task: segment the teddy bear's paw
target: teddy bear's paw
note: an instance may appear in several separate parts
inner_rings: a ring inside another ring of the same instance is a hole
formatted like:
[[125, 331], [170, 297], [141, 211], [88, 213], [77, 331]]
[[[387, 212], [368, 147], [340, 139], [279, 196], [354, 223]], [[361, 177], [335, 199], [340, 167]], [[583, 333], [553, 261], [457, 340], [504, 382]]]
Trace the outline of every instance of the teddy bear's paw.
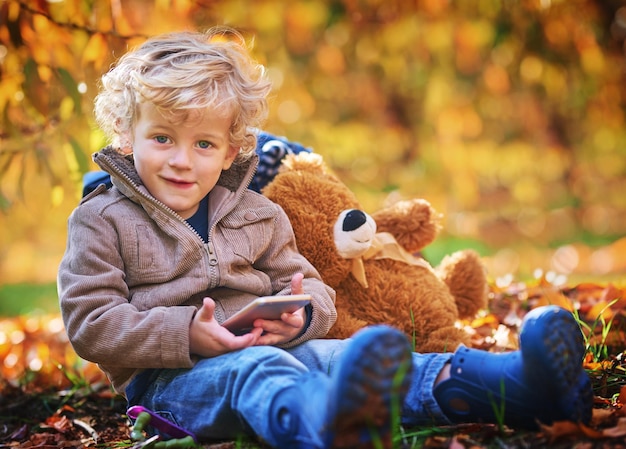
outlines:
[[454, 298], [456, 303], [460, 319], [472, 319], [482, 309], [487, 307], [488, 284], [487, 279], [486, 269], [478, 253], [472, 250], [462, 250], [446, 256], [436, 268], [437, 275], [445, 282]]
[[471, 342], [469, 334], [463, 330], [453, 326], [447, 326], [438, 329], [425, 336], [421, 337], [419, 340], [415, 339], [410, 342], [414, 345], [414, 351], [421, 353], [449, 353], [453, 352], [461, 345], [469, 346]]
[[352, 337], [354, 333], [361, 329], [367, 327], [368, 323], [352, 316], [349, 311], [338, 308], [337, 312], [338, 316], [338, 319], [326, 336], [326, 338], [339, 339], [344, 339]]
[[414, 199], [401, 201], [371, 214], [376, 222], [377, 226], [379, 232], [388, 232], [395, 236], [401, 246], [410, 252], [417, 252], [435, 240], [441, 228], [441, 215], [432, 208], [429, 202], [423, 199]]

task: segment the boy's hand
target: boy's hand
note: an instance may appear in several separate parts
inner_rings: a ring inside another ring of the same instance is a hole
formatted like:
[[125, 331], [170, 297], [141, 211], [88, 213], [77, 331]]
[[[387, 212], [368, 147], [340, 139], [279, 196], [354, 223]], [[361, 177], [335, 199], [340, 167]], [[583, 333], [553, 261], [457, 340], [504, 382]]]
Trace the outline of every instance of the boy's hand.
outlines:
[[257, 344], [260, 336], [263, 331], [263, 328], [253, 328], [250, 333], [240, 336], [236, 336], [220, 325], [214, 317], [215, 304], [213, 300], [207, 297], [203, 299], [203, 304], [194, 317], [190, 327], [190, 353], [205, 357], [212, 357], [230, 352]]
[[[306, 313], [305, 308], [301, 308], [292, 313], [283, 313], [280, 320], [270, 320], [258, 319], [254, 321], [252, 333], [261, 328], [262, 334], [254, 345], [273, 345], [287, 342], [292, 340], [300, 334], [306, 322]], [[304, 276], [300, 273], [296, 273], [292, 278], [291, 285], [291, 294], [303, 294], [302, 280]]]

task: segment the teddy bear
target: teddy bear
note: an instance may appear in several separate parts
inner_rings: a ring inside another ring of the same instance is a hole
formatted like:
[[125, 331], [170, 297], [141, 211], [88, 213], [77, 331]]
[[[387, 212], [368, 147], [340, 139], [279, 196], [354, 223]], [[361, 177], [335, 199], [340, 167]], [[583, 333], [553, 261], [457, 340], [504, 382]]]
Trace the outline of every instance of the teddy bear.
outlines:
[[461, 250], [447, 256], [434, 268], [418, 253], [436, 238], [440, 230], [440, 216], [426, 199], [404, 200], [370, 214], [363, 211], [355, 195], [328, 167], [319, 153], [302, 153], [288, 156], [282, 161], [280, 172], [262, 189], [262, 194], [282, 207], [291, 221], [299, 251], [314, 265], [324, 281], [336, 291], [337, 320], [327, 338], [348, 338], [356, 331], [368, 325], [385, 323], [401, 330], [410, 338], [417, 352], [452, 352], [460, 344], [469, 345], [469, 335], [457, 325], [460, 319], [470, 319], [487, 305], [487, 287], [486, 270], [477, 253], [472, 250]]

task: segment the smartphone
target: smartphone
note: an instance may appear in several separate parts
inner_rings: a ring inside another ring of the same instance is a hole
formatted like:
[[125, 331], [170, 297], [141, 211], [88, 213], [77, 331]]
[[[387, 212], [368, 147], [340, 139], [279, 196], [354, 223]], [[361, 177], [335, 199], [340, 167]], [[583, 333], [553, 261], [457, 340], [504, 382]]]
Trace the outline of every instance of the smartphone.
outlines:
[[241, 335], [249, 332], [252, 328], [253, 322], [257, 319], [279, 320], [282, 313], [292, 313], [310, 303], [312, 297], [308, 294], [272, 296], [259, 297], [221, 324], [236, 335]]

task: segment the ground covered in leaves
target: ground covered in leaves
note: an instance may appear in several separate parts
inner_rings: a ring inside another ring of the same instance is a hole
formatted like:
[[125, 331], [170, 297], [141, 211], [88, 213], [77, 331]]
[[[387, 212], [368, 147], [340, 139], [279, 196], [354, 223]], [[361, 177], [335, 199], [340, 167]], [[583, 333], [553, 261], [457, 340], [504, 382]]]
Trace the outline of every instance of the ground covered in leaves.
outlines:
[[[593, 422], [588, 426], [567, 422], [560, 422], [536, 432], [518, 431], [493, 425], [476, 424], [399, 430], [396, 448], [525, 448], [534, 447], [593, 449], [600, 448], [626, 448], [626, 355], [626, 289], [614, 285], [580, 284], [572, 287], [560, 286], [543, 278], [531, 283], [510, 283], [491, 286], [489, 310], [473, 321], [462, 324], [473, 337], [473, 346], [495, 352], [517, 349], [517, 334], [521, 320], [527, 311], [540, 305], [557, 304], [572, 310], [578, 318], [589, 349], [583, 363], [592, 378], [596, 395]], [[125, 401], [112, 392], [105, 379], [96, 367], [77, 358], [69, 346], [60, 318], [56, 316], [25, 316], [12, 319], [0, 319], [0, 448], [43, 448], [132, 447], [129, 423], [125, 415]], [[223, 442], [204, 446], [213, 449], [260, 447], [249, 442]]]

